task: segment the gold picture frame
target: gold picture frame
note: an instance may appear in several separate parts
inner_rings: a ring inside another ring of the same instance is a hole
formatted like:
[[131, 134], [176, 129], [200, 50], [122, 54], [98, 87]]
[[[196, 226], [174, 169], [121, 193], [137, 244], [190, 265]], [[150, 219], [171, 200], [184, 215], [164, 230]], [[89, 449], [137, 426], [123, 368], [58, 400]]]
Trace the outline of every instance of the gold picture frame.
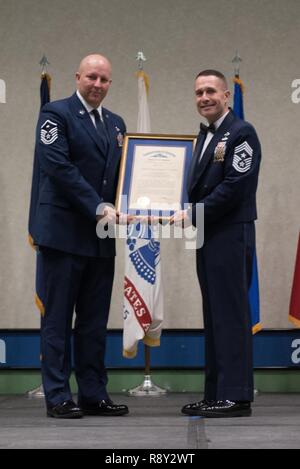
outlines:
[[147, 134], [134, 134], [126, 134], [124, 139], [116, 201], [116, 207], [119, 212], [135, 216], [153, 216], [161, 218], [171, 217], [178, 209], [183, 209], [188, 200], [186, 189], [186, 180], [196, 141], [195, 135]]

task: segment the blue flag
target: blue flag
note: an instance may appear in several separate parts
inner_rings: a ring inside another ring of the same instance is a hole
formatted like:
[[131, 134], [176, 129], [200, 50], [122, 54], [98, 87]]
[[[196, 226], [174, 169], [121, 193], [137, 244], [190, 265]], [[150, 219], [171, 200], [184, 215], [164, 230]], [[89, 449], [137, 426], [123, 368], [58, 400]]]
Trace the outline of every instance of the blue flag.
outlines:
[[[29, 242], [35, 249], [35, 244], [33, 235], [35, 215], [38, 201], [39, 191], [40, 170], [37, 152], [36, 148], [35, 150], [33, 164], [33, 169], [32, 184], [29, 217]], [[45, 295], [45, 288], [43, 272], [43, 268], [39, 251], [37, 248], [36, 265], [36, 288], [35, 301], [42, 315], [44, 314], [44, 310], [43, 299]], [[49, 75], [44, 72], [41, 77], [40, 92], [40, 108], [42, 108], [46, 103], [50, 101], [50, 83], [51, 79]]]
[[[252, 322], [252, 329], [253, 335], [261, 329], [260, 317], [259, 296], [258, 269], [257, 264], [256, 249], [255, 250], [253, 258], [252, 273], [251, 283], [248, 294], [249, 298]], [[233, 111], [238, 118], [244, 119], [243, 94], [243, 83], [237, 75], [234, 79], [234, 92], [233, 107]]]
[[[29, 233], [29, 241], [32, 246], [34, 246], [33, 231], [34, 221], [37, 204], [38, 200], [39, 188], [40, 168], [39, 167], [38, 156], [35, 149], [33, 164], [33, 169], [32, 184], [30, 205], [29, 220], [29, 225], [28, 229]], [[51, 79], [49, 75], [44, 72], [41, 77], [40, 92], [40, 108], [42, 108], [46, 103], [50, 101], [50, 83]]]
[[42, 107], [47, 103], [50, 101], [50, 86], [51, 78], [49, 74], [45, 73], [43, 73], [41, 77], [40, 94], [40, 99], [41, 107]]

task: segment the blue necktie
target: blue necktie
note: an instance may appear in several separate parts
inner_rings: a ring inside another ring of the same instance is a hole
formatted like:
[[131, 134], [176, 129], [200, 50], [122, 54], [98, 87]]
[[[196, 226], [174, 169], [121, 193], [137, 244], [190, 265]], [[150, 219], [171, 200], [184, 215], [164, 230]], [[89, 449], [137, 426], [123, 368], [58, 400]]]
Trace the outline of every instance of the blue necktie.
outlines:
[[105, 153], [107, 153], [109, 142], [107, 131], [104, 123], [100, 117], [100, 115], [97, 109], [94, 109], [90, 112], [94, 115], [95, 119], [96, 128], [97, 132], [101, 138], [102, 141], [105, 149]]

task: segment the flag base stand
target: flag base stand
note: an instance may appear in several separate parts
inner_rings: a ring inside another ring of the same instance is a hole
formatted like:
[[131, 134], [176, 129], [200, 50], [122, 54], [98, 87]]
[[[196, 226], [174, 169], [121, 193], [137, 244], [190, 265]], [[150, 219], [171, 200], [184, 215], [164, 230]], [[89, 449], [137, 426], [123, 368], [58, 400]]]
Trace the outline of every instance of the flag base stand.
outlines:
[[161, 388], [153, 383], [149, 374], [148, 374], [144, 376], [144, 380], [142, 384], [128, 391], [129, 396], [159, 396], [164, 395], [168, 392], [167, 391], [166, 389]]
[[40, 386], [32, 390], [27, 392], [26, 395], [29, 398], [45, 398], [44, 389], [42, 383]]
[[144, 380], [142, 384], [128, 391], [128, 395], [133, 396], [161, 396], [166, 394], [167, 390], [160, 387], [154, 384], [151, 379], [150, 370], [150, 347], [144, 343], [145, 361], [145, 371]]

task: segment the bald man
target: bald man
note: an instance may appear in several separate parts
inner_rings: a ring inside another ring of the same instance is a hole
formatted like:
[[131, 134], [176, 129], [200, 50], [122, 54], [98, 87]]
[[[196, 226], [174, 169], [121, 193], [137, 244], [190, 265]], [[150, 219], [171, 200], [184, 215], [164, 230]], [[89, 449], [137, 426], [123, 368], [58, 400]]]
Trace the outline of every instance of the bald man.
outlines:
[[[43, 282], [43, 314], [41, 322], [41, 335], [42, 377], [48, 416], [56, 418], [80, 418], [84, 415], [111, 416], [128, 414], [128, 408], [124, 405], [113, 404], [106, 391], [107, 377], [104, 361], [108, 318], [114, 273], [115, 240], [109, 237], [98, 239], [96, 232], [96, 221], [104, 215], [114, 219], [116, 213], [107, 204], [114, 204], [116, 193], [123, 137], [126, 129], [122, 118], [102, 107], [102, 103], [108, 92], [112, 82], [111, 64], [104, 56], [93, 54], [82, 59], [76, 75], [77, 90], [71, 97], [47, 104], [42, 108], [37, 126], [36, 145], [40, 173], [38, 189], [34, 185], [37, 179], [33, 177], [32, 194], [39, 194], [31, 198], [30, 217], [30, 232], [38, 249], [38, 280]], [[71, 334], [74, 310], [76, 314], [74, 325], [74, 360], [75, 374], [78, 386], [78, 405], [73, 400], [69, 383], [72, 366], [71, 349]], [[102, 209], [101, 215], [97, 209], [100, 205]]]

